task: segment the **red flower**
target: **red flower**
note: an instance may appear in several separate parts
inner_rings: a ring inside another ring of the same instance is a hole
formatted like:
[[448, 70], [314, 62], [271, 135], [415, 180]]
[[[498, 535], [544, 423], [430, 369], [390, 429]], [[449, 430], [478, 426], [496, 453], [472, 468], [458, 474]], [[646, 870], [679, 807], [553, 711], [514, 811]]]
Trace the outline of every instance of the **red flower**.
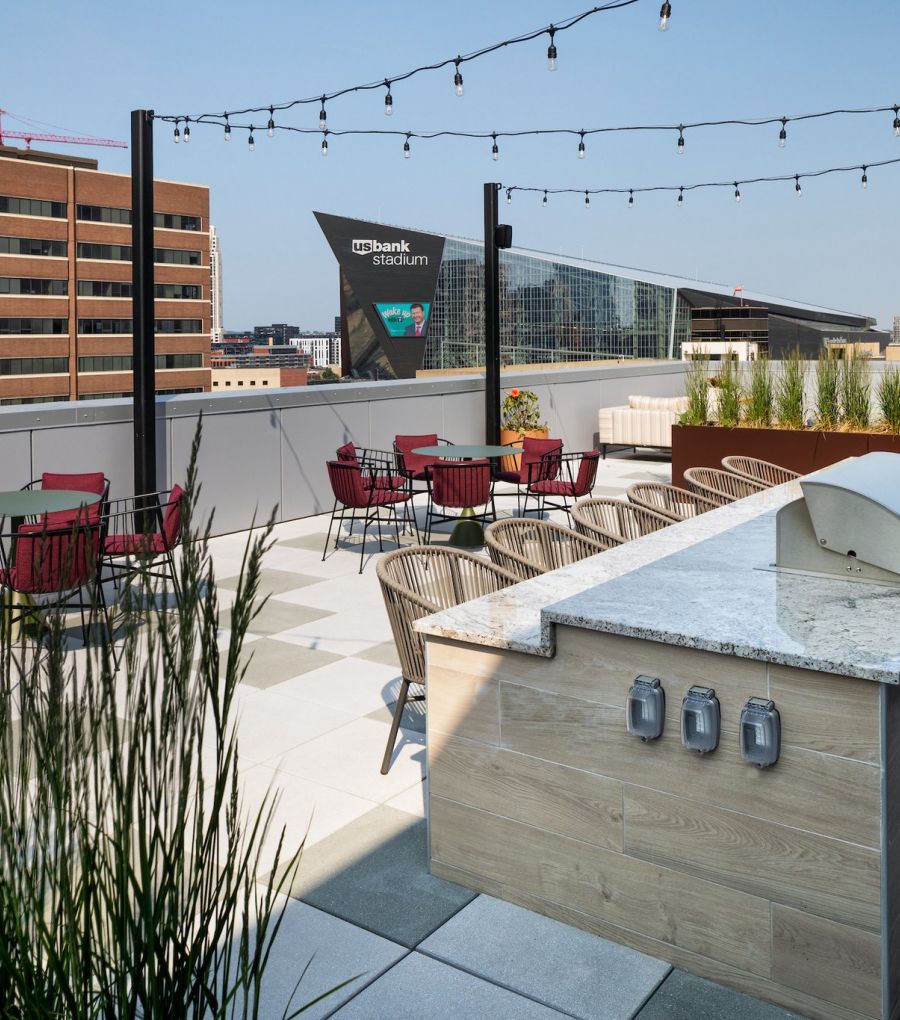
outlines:
[[520, 390], [516, 388], [514, 388], [510, 390], [510, 396], [514, 398], [518, 397], [520, 394]]

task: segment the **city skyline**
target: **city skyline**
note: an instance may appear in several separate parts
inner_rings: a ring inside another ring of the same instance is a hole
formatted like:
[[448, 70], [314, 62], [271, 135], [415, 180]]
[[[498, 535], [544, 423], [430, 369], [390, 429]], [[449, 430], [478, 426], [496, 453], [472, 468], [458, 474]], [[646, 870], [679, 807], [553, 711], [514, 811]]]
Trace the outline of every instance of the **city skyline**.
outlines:
[[[688, 131], [684, 156], [676, 155], [675, 136], [648, 134], [590, 136], [585, 160], [578, 160], [573, 138], [503, 139], [498, 162], [491, 161], [489, 141], [414, 141], [407, 161], [396, 138], [332, 138], [327, 160], [319, 155], [319, 135], [266, 137], [263, 121], [251, 156], [244, 131], [226, 148], [219, 128], [194, 127], [190, 146], [172, 144], [171, 124], [155, 124], [156, 177], [210, 184], [212, 217], [227, 247], [228, 281], [224, 289], [224, 328], [265, 320], [327, 324], [338, 304], [337, 272], [312, 216], [312, 209], [478, 239], [481, 229], [481, 185], [485, 180], [548, 187], [645, 186], [806, 171], [897, 157], [900, 146], [886, 114], [789, 124], [787, 146], [780, 150], [773, 126]], [[688, 121], [702, 118], [795, 114], [846, 106], [886, 105], [894, 101], [889, 4], [877, 0], [848, 17], [838, 0], [799, 0], [787, 10], [767, 7], [749, 12], [701, 0], [675, 3], [669, 32], [656, 32], [658, 10], [652, 1], [597, 16], [558, 38], [558, 71], [550, 74], [542, 39], [465, 65], [465, 95], [457, 98], [446, 68], [393, 86], [394, 115], [385, 119], [381, 92], [349, 96], [329, 104], [329, 128], [500, 130]], [[279, 101], [397, 73], [576, 13], [570, 4], [529, 2], [493, 9], [463, 1], [447, 11], [393, 0], [374, 11], [341, 1], [318, 13], [311, 42], [304, 13], [279, 2], [252, 16], [237, 3], [223, 3], [214, 22], [199, 10], [178, 8], [180, 38], [200, 38], [215, 61], [185, 62], [172, 36], [164, 2], [157, 22], [139, 23], [137, 14], [102, 3], [106, 67], [117, 82], [115, 106], [104, 81], [91, 75], [73, 80], [64, 105], [52, 83], [27, 76], [23, 50], [9, 53], [3, 108], [73, 130], [128, 140], [128, 110], [145, 105], [163, 113], [186, 113]], [[515, 246], [684, 275], [874, 315], [886, 329], [900, 306], [894, 282], [897, 167], [870, 171], [867, 191], [853, 173], [806, 182], [801, 200], [790, 184], [746, 186], [739, 206], [727, 190], [689, 193], [679, 210], [672, 195], [639, 195], [630, 211], [620, 196], [598, 196], [587, 211], [575, 196], [553, 196], [545, 209], [536, 195], [517, 193], [500, 217], [513, 225]], [[62, 3], [51, 3], [42, 46], [51, 61], [74, 47], [89, 48], [88, 24]], [[127, 150], [65, 149], [101, 158], [101, 170], [128, 172]], [[245, 45], [264, 28], [267, 74], [264, 82]], [[318, 110], [308, 105], [288, 114], [291, 122], [315, 128]], [[9, 32], [25, 36], [27, 12], [11, 11]], [[386, 45], [378, 43], [384, 24], [401, 25]]]

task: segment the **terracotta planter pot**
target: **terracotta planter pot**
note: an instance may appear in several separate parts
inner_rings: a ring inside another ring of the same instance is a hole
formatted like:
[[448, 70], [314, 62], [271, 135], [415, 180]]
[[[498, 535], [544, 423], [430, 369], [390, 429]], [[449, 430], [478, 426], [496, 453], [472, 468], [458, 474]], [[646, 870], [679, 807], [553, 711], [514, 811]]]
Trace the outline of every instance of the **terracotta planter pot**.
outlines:
[[[545, 428], [530, 430], [523, 432], [512, 431], [501, 427], [500, 434], [500, 443], [504, 445], [512, 443], [520, 443], [526, 437], [530, 438], [545, 439], [549, 438], [549, 430]], [[521, 455], [511, 455], [500, 458], [500, 471], [520, 471]]]
[[714, 426], [693, 426], [677, 425], [672, 427], [672, 477], [674, 486], [684, 486], [683, 472], [691, 466], [721, 467], [722, 457], [732, 455], [749, 456], [768, 461], [798, 472], [805, 474], [849, 457], [862, 455], [873, 450], [900, 452], [900, 437], [880, 434], [836, 432], [739, 427], [731, 429]]

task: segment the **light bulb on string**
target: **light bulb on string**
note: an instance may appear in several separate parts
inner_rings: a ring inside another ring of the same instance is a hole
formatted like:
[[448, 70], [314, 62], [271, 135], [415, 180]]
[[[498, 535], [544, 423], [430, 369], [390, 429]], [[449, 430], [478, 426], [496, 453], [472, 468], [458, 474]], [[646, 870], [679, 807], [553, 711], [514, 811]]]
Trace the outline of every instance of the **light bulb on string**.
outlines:
[[249, 129], [248, 142], [248, 148], [250, 152], [255, 152], [255, 142], [253, 133], [254, 129], [252, 124]]
[[492, 136], [493, 141], [492, 148], [492, 159], [496, 162], [499, 158], [499, 149], [496, 138], [496, 133], [492, 133], [491, 138]]
[[173, 142], [177, 145], [181, 139], [180, 135], [179, 122], [180, 121], [176, 120], [175, 125], [173, 137]]
[[672, 13], [671, 4], [668, 0], [662, 4], [660, 11], [659, 31], [664, 32], [668, 29], [669, 21]]
[[410, 134], [408, 133], [404, 142], [403, 147], [403, 155], [405, 159], [409, 159], [411, 154], [410, 146], [409, 142]]
[[779, 133], [778, 140], [779, 147], [782, 148], [786, 147], [787, 134], [786, 130], [787, 118], [782, 118], [781, 122], [782, 126]]
[[580, 133], [580, 140], [578, 146], [578, 159], [584, 159], [586, 154], [584, 139], [584, 133], [583, 129]]
[[387, 89], [384, 101], [384, 111], [386, 116], [391, 116], [393, 112], [393, 101], [391, 91], [390, 92], [391, 85], [390, 81], [386, 79], [384, 84]]
[[683, 196], [684, 188], [680, 186], [677, 201], [677, 207], [682, 209], [684, 202], [684, 194]]
[[185, 121], [185, 126], [183, 134], [183, 140], [185, 144], [189, 144], [191, 135], [190, 128], [189, 124], [190, 122], [190, 118], [186, 116]]
[[271, 105], [269, 111], [270, 116], [267, 125], [267, 134], [270, 138], [274, 136], [275, 127], [274, 116], [274, 109]]
[[456, 95], [461, 97], [463, 94], [463, 77], [460, 70], [461, 57], [458, 56], [455, 61], [455, 72], [453, 82], [455, 89]]
[[554, 40], [556, 30], [551, 26], [549, 30], [550, 43], [548, 47], [547, 55], [548, 61], [548, 69], [551, 73], [557, 70], [557, 51]]
[[798, 198], [802, 196], [802, 189], [799, 178], [799, 175], [795, 175], [795, 193]]
[[586, 189], [585, 194], [585, 198], [584, 205], [586, 209], [590, 207], [590, 204], [589, 193]]
[[542, 207], [548, 207], [548, 194], [547, 190], [544, 190], [542, 202]]
[[512, 189], [508, 188], [506, 192], [506, 201], [508, 205], [512, 203]]
[[230, 124], [228, 120], [228, 115], [227, 113], [223, 116], [225, 117], [224, 134], [224, 140], [228, 143], [231, 139], [231, 128]]
[[631, 209], [634, 207], [634, 203], [633, 190], [629, 190], [629, 196], [627, 202], [627, 208]]
[[741, 203], [741, 194], [737, 180], [734, 184], [735, 189], [734, 196], [736, 203]]
[[327, 157], [328, 153], [328, 143], [327, 136], [328, 132], [325, 129], [323, 140], [321, 144], [321, 152], [323, 157]]
[[683, 133], [683, 126], [679, 126], [679, 136], [677, 141], [676, 150], [678, 155], [684, 155], [685, 149], [685, 141]]
[[319, 115], [319, 130], [325, 131], [327, 124], [327, 113], [325, 107], [325, 98], [324, 94], [321, 98], [321, 107]]
[[866, 190], [868, 186], [867, 168], [864, 164], [861, 169], [862, 169], [861, 184], [863, 190]]
[[893, 108], [894, 116], [893, 125], [893, 129], [895, 137], [900, 137], [900, 106], [895, 105]]

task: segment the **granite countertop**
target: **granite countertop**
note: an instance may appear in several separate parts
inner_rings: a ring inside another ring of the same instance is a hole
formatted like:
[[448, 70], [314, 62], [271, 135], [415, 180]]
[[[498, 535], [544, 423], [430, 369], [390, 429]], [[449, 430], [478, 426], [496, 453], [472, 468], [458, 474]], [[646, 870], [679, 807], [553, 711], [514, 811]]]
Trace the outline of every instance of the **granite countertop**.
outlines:
[[900, 684], [900, 589], [863, 582], [795, 575], [771, 569], [775, 553], [775, 516], [779, 507], [801, 495], [799, 485], [794, 481], [673, 526], [567, 567], [418, 621], [415, 627], [427, 635], [548, 657], [555, 653], [555, 625], [566, 625], [884, 682]]

